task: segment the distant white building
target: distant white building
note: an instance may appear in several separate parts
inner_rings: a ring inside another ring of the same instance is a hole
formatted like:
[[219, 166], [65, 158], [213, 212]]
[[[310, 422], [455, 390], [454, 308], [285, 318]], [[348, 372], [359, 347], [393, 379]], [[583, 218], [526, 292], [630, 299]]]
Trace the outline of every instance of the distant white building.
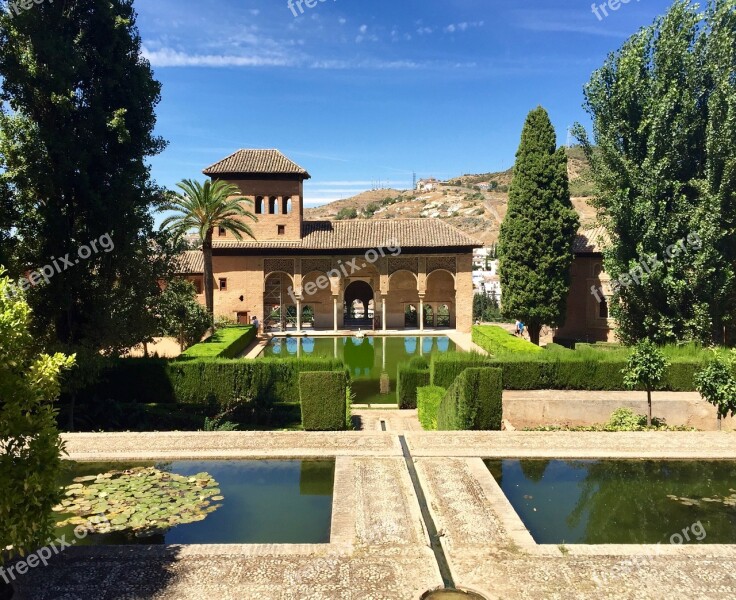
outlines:
[[416, 190], [422, 192], [429, 192], [434, 191], [439, 188], [440, 184], [439, 180], [433, 178], [428, 179], [423, 179], [418, 181]]

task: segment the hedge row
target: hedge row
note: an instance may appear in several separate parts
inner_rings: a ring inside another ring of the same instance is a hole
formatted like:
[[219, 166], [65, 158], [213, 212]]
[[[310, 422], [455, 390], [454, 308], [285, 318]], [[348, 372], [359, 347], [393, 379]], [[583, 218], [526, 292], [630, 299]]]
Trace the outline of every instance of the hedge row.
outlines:
[[179, 360], [186, 360], [202, 358], [236, 358], [242, 355], [243, 353], [255, 339], [257, 334], [256, 328], [252, 326], [235, 326], [219, 329], [208, 339], [191, 347], [180, 356]]
[[491, 358], [477, 353], [453, 352], [433, 356], [431, 366], [431, 384], [435, 386], [442, 387], [446, 389], [450, 388], [459, 375], [468, 368], [475, 367], [491, 366], [493, 362]]
[[442, 431], [459, 430], [500, 430], [503, 410], [502, 399], [503, 389], [501, 369], [493, 368], [469, 368], [462, 373], [448, 390], [441, 402], [437, 414], [437, 429]]
[[426, 369], [421, 370], [405, 365], [398, 366], [397, 383], [397, 389], [398, 405], [400, 409], [417, 409], [417, 389], [430, 384], [430, 371]]
[[215, 360], [168, 361], [160, 359], [113, 359], [101, 372], [97, 382], [77, 394], [78, 403], [103, 403], [107, 401], [147, 404], [177, 403], [208, 406], [217, 411], [231, 408], [233, 403], [241, 404], [239, 412], [242, 423], [255, 425], [272, 422], [283, 410], [279, 405], [298, 405], [300, 400], [299, 391], [299, 374], [303, 372], [344, 370], [343, 362], [333, 359], [261, 359], [253, 361], [219, 359]]
[[418, 387], [417, 394], [418, 418], [424, 430], [429, 431], [433, 431], [437, 430], [437, 414], [440, 404], [448, 391], [444, 388], [433, 386]]
[[348, 384], [348, 379], [345, 371], [335, 371], [331, 372], [304, 372], [299, 374], [299, 383], [301, 404], [302, 424], [305, 431], [336, 431], [345, 430], [347, 418], [346, 410], [348, 410], [346, 400]]
[[[497, 367], [503, 369], [503, 387], [508, 390], [532, 390], [545, 389], [607, 391], [625, 390], [623, 371], [627, 362], [622, 358], [594, 360], [576, 357], [574, 352], [562, 352], [550, 351], [532, 357], [526, 354], [516, 356], [507, 355], [502, 358], [493, 358], [476, 354], [450, 353], [433, 357], [431, 381], [432, 385], [449, 388], [462, 371], [471, 367]], [[702, 360], [673, 359], [658, 389], [675, 392], [695, 390], [694, 375], [705, 365]]]
[[493, 356], [499, 357], [511, 353], [516, 353], [520, 352], [529, 353], [536, 353], [542, 350], [540, 347], [520, 337], [515, 336], [499, 326], [481, 326], [477, 325], [472, 328], [472, 341]]

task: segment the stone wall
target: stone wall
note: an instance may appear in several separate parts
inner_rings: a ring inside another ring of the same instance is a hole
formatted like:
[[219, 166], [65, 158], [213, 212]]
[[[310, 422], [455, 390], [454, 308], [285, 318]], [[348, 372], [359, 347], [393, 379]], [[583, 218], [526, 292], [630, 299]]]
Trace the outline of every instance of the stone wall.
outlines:
[[[544, 390], [544, 391], [504, 391], [504, 417], [517, 429], [556, 425], [565, 426], [587, 426], [607, 422], [614, 411], [623, 407], [630, 408], [635, 412], [644, 416], [647, 412], [646, 392], [589, 392]], [[656, 392], [653, 396], [653, 416], [664, 420], [669, 425], [678, 426], [683, 425], [706, 431], [711, 431], [717, 428], [716, 410], [696, 393]], [[736, 430], [736, 420], [729, 418], [723, 421], [722, 426], [724, 430]]]

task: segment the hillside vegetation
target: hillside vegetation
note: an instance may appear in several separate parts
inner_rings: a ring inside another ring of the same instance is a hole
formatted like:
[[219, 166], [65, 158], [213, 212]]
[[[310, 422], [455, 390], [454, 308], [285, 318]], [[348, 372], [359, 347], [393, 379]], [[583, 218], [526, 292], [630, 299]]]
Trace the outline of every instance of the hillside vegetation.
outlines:
[[[448, 180], [437, 190], [430, 192], [402, 191], [389, 189], [367, 191], [356, 196], [340, 200], [315, 208], [305, 210], [306, 218], [312, 220], [343, 220], [367, 218], [389, 219], [396, 218], [440, 218], [487, 244], [497, 243], [501, 223], [506, 213], [508, 198], [508, 188], [513, 176], [513, 168], [503, 172], [480, 174], [467, 174]], [[573, 204], [580, 216], [583, 227], [592, 225], [595, 219], [595, 211], [590, 202], [593, 192], [589, 167], [580, 148], [568, 148], [568, 168]], [[492, 191], [480, 191], [479, 184], [490, 184]]]

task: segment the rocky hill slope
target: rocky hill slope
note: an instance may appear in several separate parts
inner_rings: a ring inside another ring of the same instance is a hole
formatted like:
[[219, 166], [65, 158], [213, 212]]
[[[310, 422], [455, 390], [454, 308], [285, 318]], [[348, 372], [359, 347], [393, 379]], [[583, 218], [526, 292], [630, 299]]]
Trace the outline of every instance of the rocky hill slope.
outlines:
[[[497, 242], [501, 223], [506, 213], [508, 201], [508, 188], [513, 175], [513, 170], [503, 172], [461, 176], [443, 183], [437, 190], [429, 192], [403, 191], [392, 189], [374, 190], [318, 207], [305, 210], [305, 216], [308, 220], [419, 218], [441, 218], [476, 238], [487, 245]], [[589, 174], [589, 167], [579, 148], [570, 148], [568, 152], [568, 166], [573, 204], [578, 212], [583, 226], [591, 226], [595, 220], [595, 210], [590, 203], [592, 192]], [[491, 186], [488, 192], [478, 186], [483, 184]]]

